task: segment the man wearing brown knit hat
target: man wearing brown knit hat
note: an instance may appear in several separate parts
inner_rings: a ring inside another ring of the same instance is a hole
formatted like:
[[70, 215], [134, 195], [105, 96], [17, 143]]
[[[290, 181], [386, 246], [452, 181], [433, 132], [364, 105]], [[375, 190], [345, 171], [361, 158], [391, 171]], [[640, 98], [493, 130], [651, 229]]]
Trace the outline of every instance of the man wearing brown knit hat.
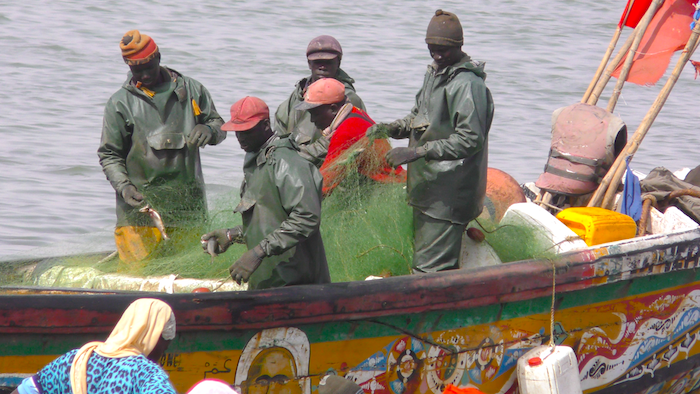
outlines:
[[311, 121], [309, 112], [305, 110], [296, 110], [295, 106], [302, 101], [307, 88], [316, 81], [322, 78], [333, 78], [345, 84], [345, 93], [350, 103], [365, 112], [365, 105], [356, 93], [353, 85], [355, 81], [340, 68], [343, 52], [340, 44], [333, 36], [323, 35], [311, 40], [307, 47], [306, 55], [311, 76], [301, 79], [288, 99], [283, 102], [277, 109], [275, 116], [275, 129], [279, 135], [290, 135], [299, 146], [301, 155], [318, 167], [322, 165], [328, 151], [329, 141]]
[[493, 100], [485, 82], [484, 64], [473, 60], [460, 49], [463, 43], [463, 31], [459, 19], [452, 13], [437, 10], [428, 25], [425, 41], [434, 61], [428, 68], [423, 85], [416, 98], [416, 104], [408, 116], [388, 124], [377, 124], [367, 131], [368, 138], [409, 138], [408, 147], [397, 147], [387, 153], [387, 160], [393, 167], [408, 163], [408, 202], [414, 210], [414, 247], [413, 272], [431, 272], [458, 268], [463, 233], [467, 224], [482, 212], [486, 183], [488, 135], [494, 112]]
[[[153, 252], [161, 240], [166, 239], [166, 233], [175, 239], [189, 235], [188, 229], [198, 232], [207, 216], [205, 189], [201, 166], [199, 149], [207, 145], [215, 145], [224, 140], [227, 135], [220, 130], [223, 121], [217, 112], [209, 92], [198, 82], [160, 64], [161, 54], [154, 40], [135, 29], [126, 33], [119, 43], [123, 59], [130, 69], [126, 80], [120, 89], [110, 97], [105, 107], [101, 142], [98, 152], [100, 163], [106, 176], [116, 192], [117, 225], [115, 232], [115, 239], [120, 258], [127, 262], [139, 261]], [[156, 224], [151, 216], [148, 208], [154, 209], [161, 214], [162, 223]]]

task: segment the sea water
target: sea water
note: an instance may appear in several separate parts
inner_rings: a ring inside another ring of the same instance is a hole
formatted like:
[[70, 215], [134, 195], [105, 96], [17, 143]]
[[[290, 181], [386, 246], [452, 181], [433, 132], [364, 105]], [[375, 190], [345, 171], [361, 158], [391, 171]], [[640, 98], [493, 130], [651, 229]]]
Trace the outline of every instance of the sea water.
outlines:
[[[496, 110], [489, 140], [489, 165], [509, 173], [522, 183], [535, 180], [544, 166], [549, 147], [551, 113], [557, 108], [580, 101], [614, 32], [625, 2], [612, 0], [463, 1], [366, 1], [357, 3], [307, 1], [140, 1], [60, 1], [0, 2], [0, 82], [3, 92], [0, 109], [0, 257], [8, 259], [37, 255], [113, 249], [114, 191], [102, 173], [96, 153], [99, 143], [105, 102], [122, 84], [128, 69], [121, 59], [118, 43], [123, 33], [134, 28], [153, 37], [162, 51], [162, 63], [202, 82], [208, 88], [221, 115], [228, 121], [230, 104], [247, 95], [261, 97], [273, 111], [292, 91], [296, 82], [309, 74], [305, 56], [306, 45], [314, 37], [326, 33], [337, 38], [345, 50], [341, 67], [356, 80], [355, 86], [375, 121], [391, 121], [409, 113], [430, 59], [424, 40], [426, 26], [437, 7], [458, 14], [465, 32], [464, 50], [475, 59], [486, 62], [487, 83], [493, 94]], [[694, 70], [688, 65], [631, 164], [635, 170], [646, 172], [659, 165], [673, 170], [700, 165], [697, 98], [700, 81], [694, 80]], [[233, 135], [218, 146], [206, 146], [201, 155], [209, 199], [230, 193], [240, 184], [243, 153]], [[655, 87], [625, 86], [615, 111], [634, 133], [670, 72]], [[598, 104], [605, 107], [614, 78]], [[625, 29], [621, 43], [631, 30]]]

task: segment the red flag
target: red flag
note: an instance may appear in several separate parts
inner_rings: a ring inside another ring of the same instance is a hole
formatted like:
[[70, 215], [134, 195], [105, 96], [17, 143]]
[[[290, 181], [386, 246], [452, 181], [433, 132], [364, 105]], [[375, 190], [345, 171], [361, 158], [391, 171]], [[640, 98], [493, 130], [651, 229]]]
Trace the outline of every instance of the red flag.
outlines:
[[[639, 22], [646, 12], [650, 5], [652, 0], [635, 0], [631, 10], [629, 11], [629, 15], [624, 25], [633, 28], [635, 28]], [[622, 16], [617, 26], [621, 28], [625, 19], [625, 13], [623, 12]], [[629, 3], [634, 0], [628, 0], [625, 10], [629, 9]]]
[[690, 63], [694, 66], [695, 70], [695, 78], [696, 80], [699, 74], [700, 76], [700, 62], [696, 61], [690, 60]]
[[[690, 24], [695, 10], [691, 0], [666, 0], [653, 17], [642, 39], [635, 55], [633, 64], [626, 81], [641, 85], [653, 85], [662, 77], [669, 64], [673, 53], [684, 48], [691, 34]], [[617, 78], [624, 63], [624, 58], [615, 70], [612, 75]]]

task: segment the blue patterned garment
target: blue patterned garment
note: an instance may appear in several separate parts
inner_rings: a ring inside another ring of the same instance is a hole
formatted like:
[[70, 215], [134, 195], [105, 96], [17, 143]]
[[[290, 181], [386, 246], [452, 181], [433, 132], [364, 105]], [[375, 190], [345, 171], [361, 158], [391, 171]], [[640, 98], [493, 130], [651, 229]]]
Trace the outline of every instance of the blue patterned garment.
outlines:
[[[93, 352], [88, 361], [87, 368], [87, 394], [176, 394], [165, 371], [158, 365], [142, 355], [119, 358], [108, 358]], [[32, 377], [40, 394], [71, 394], [70, 375], [71, 366], [78, 349], [75, 349], [56, 359]]]

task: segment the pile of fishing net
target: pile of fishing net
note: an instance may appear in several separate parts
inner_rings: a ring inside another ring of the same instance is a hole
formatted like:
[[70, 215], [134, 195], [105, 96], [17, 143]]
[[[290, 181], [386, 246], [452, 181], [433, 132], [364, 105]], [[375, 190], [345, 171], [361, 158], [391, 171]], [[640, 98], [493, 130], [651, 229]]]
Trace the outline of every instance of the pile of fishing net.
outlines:
[[[333, 185], [332, 191], [327, 189], [323, 202], [321, 230], [332, 282], [363, 280], [371, 276], [380, 277], [407, 275], [411, 273], [413, 250], [412, 208], [406, 203], [406, 186], [401, 177], [374, 176], [386, 171], [385, 155], [388, 145], [376, 145], [363, 138], [340, 154], [322, 171], [326, 185]], [[225, 253], [213, 258], [203, 251], [200, 239], [202, 234], [216, 229], [233, 227], [241, 223], [241, 216], [232, 212], [240, 200], [238, 190], [219, 194], [209, 205], [208, 217], [204, 224], [190, 228], [181, 228], [170, 234], [171, 240], [163, 243], [146, 259], [135, 263], [124, 263], [116, 254], [98, 253], [41, 259], [31, 264], [1, 265], [2, 284], [23, 284], [53, 287], [95, 287], [104, 280], [99, 275], [115, 275], [129, 278], [162, 277], [166, 281], [176, 278], [209, 279], [219, 284], [220, 290], [232, 289], [228, 269], [247, 249], [244, 245], [234, 244]], [[486, 239], [485, 243], [498, 255], [497, 263], [534, 258], [547, 258], [556, 254], [546, 243], [536, 242], [537, 229], [527, 223], [503, 224], [499, 222], [505, 208], [497, 206], [499, 202], [490, 200], [488, 193], [482, 217], [468, 225], [482, 230]], [[188, 282], [187, 287], [197, 285]]]

